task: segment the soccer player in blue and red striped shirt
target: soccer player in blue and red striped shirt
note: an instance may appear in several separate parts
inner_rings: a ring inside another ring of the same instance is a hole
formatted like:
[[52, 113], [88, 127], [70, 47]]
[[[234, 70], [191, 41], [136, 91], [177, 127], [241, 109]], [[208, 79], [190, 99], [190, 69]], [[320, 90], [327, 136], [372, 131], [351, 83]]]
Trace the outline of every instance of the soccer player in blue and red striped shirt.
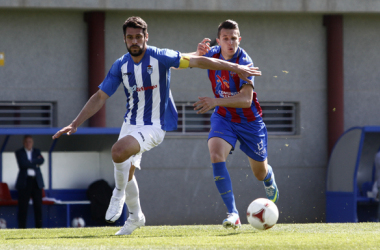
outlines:
[[[272, 168], [267, 161], [267, 132], [266, 127], [262, 119], [262, 111], [254, 91], [253, 76], [248, 78], [252, 81], [252, 84], [241, 78], [235, 73], [227, 70], [208, 70], [208, 75], [211, 83], [215, 98], [205, 97], [200, 97], [194, 106], [198, 114], [204, 113], [211, 109], [215, 109], [211, 117], [211, 128], [208, 139], [208, 146], [212, 163], [215, 183], [228, 210], [228, 216], [223, 222], [224, 228], [237, 228], [241, 226], [239, 215], [236, 208], [231, 179], [226, 166], [226, 161], [228, 154], [234, 149], [237, 139], [241, 143], [240, 148], [248, 157], [251, 168], [255, 176], [258, 180], [263, 181], [267, 197], [274, 202], [277, 202], [279, 195]], [[206, 38], [198, 45], [197, 50], [194, 54], [223, 60], [243, 65], [253, 65], [252, 61], [248, 54], [239, 46], [241, 39], [239, 28], [237, 22], [230, 20], [226, 20], [219, 25], [218, 30], [217, 46], [209, 47], [210, 39]]]
[[142, 153], [156, 147], [163, 141], [166, 131], [175, 130], [177, 126], [177, 114], [170, 89], [170, 68], [179, 68], [195, 67], [205, 69], [220, 69], [233, 71], [248, 81], [252, 81], [247, 77], [262, 74], [256, 69], [217, 59], [191, 55], [183, 55], [178, 51], [167, 49], [161, 49], [147, 45], [148, 35], [146, 22], [141, 17], [130, 17], [125, 22], [123, 26], [124, 39], [128, 52], [115, 61], [103, 82], [99, 85], [99, 89], [88, 101], [73, 122], [55, 134], [52, 139], [58, 138], [63, 134], [73, 134], [82, 123], [96, 113], [105, 103], [107, 99], [115, 93], [118, 87], [122, 85], [127, 98], [126, 111], [118, 140], [113, 146], [111, 151], [114, 168], [115, 186], [108, 210], [105, 216], [106, 221], [113, 223], [120, 217], [123, 209], [124, 202], [126, 203], [130, 215], [122, 228], [115, 235], [129, 235], [136, 229], [145, 225], [145, 217], [141, 210], [138, 185], [134, 175], [135, 167], [140, 168]]

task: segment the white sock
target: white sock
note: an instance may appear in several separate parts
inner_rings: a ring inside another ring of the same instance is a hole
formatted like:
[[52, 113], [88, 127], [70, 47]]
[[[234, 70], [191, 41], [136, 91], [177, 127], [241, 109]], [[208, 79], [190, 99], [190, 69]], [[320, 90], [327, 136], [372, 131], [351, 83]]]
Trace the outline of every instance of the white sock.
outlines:
[[125, 202], [127, 206], [129, 212], [129, 216], [133, 219], [138, 219], [142, 216], [142, 212], [140, 204], [139, 194], [139, 190], [136, 178], [133, 176], [132, 180], [128, 182], [125, 192], [126, 192], [126, 197]]
[[122, 198], [123, 197], [125, 193], [125, 189], [127, 185], [129, 176], [129, 171], [131, 166], [131, 162], [129, 159], [121, 163], [117, 163], [113, 162], [114, 164], [114, 174], [115, 184], [115, 188], [113, 191], [113, 196], [120, 198]]

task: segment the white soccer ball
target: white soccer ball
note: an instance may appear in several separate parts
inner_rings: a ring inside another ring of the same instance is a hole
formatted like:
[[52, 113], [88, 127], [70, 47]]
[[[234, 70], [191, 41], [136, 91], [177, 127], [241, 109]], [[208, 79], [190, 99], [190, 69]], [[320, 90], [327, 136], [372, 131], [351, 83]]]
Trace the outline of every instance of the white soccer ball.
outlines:
[[77, 217], [73, 219], [72, 222], [72, 227], [85, 227], [85, 223], [84, 219], [80, 217]]
[[5, 219], [1, 218], [0, 219], [0, 229], [6, 229], [7, 227], [7, 223]]
[[266, 230], [272, 228], [277, 222], [279, 216], [279, 212], [277, 207], [273, 202], [268, 199], [264, 198], [259, 198], [250, 203], [249, 207], [248, 205], [247, 214], [247, 219], [250, 224], [255, 228], [261, 230]]

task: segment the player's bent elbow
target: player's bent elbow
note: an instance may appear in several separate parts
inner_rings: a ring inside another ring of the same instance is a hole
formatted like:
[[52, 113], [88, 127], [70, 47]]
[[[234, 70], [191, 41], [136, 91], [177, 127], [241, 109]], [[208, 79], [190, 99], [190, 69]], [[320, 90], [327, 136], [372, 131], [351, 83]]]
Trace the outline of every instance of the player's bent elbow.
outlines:
[[242, 108], [250, 108], [252, 103], [252, 100], [248, 99], [244, 101], [243, 104], [244, 107]]

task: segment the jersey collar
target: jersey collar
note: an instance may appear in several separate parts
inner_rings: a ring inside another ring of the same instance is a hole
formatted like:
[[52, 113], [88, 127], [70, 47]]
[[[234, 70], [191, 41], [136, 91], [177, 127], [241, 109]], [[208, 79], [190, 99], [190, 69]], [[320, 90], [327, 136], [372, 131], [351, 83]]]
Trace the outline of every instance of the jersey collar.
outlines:
[[229, 60], [224, 59], [224, 58], [221, 52], [221, 46], [220, 48], [220, 58], [226, 61], [231, 62], [235, 62], [237, 58], [240, 54], [241, 53], [241, 49], [239, 46], [237, 50], [231, 59]]

